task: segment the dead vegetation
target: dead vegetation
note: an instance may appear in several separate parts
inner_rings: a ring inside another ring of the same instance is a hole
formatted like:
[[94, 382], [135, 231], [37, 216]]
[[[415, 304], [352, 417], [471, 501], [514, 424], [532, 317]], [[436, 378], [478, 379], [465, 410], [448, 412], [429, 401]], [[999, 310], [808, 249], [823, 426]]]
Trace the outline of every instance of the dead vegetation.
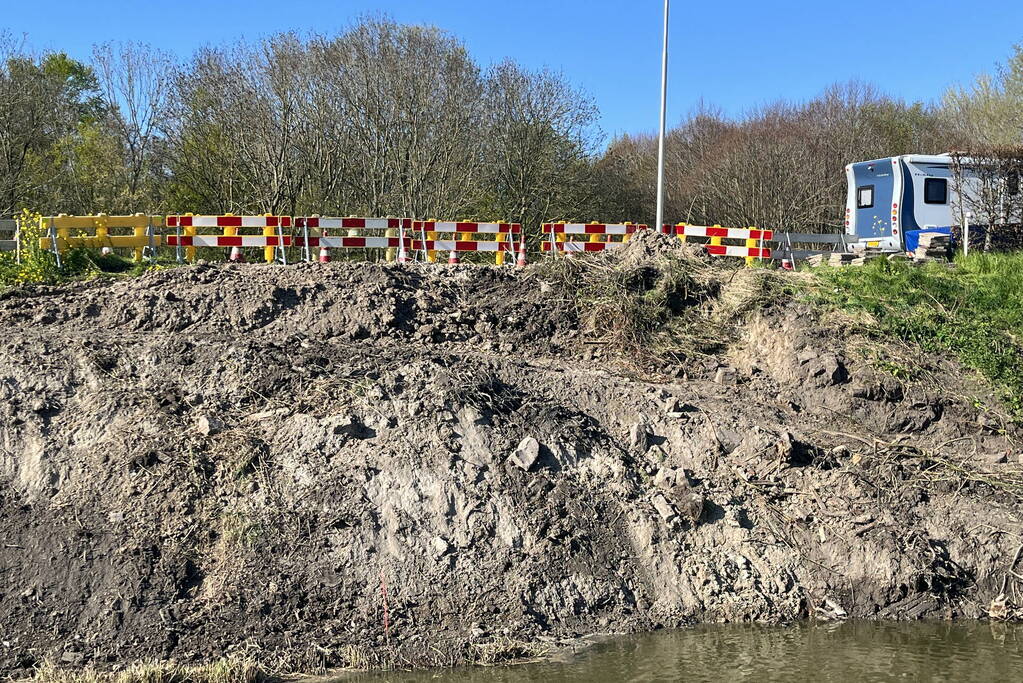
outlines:
[[64, 668], [48, 662], [39, 667], [30, 678], [22, 683], [279, 683], [283, 678], [269, 674], [252, 661], [226, 658], [204, 665], [180, 665], [173, 662], [138, 662], [118, 671], [100, 671], [92, 668], [78, 669]]
[[595, 258], [562, 257], [546, 261], [538, 266], [541, 277], [555, 285], [556, 290], [570, 293], [579, 316], [586, 343], [605, 346], [637, 366], [675, 364], [721, 352], [734, 342], [743, 318], [771, 301], [782, 281], [771, 270], [742, 268], [737, 262], [706, 257], [698, 247], [681, 247], [675, 238], [655, 233], [644, 233], [633, 237], [624, 257], [607, 251]]

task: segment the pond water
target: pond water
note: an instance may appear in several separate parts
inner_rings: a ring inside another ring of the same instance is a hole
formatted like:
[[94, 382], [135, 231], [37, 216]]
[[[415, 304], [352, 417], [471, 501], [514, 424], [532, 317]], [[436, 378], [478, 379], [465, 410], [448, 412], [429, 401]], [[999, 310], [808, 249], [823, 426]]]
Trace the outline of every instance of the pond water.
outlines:
[[520, 683], [531, 682], [576, 683], [742, 681], [770, 682], [939, 681], [1023, 681], [1023, 625], [931, 622], [900, 623], [882, 622], [848, 622], [837, 624], [774, 627], [719, 625], [608, 640], [565, 661], [420, 672], [396, 672], [348, 675], [337, 680], [347, 683]]

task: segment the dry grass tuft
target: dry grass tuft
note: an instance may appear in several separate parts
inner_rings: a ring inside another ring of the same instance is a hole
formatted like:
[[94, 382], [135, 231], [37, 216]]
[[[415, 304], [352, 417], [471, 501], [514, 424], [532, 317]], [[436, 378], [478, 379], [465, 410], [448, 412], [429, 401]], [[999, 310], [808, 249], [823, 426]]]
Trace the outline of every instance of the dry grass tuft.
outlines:
[[771, 299], [771, 292], [780, 291], [778, 275], [768, 270], [742, 267], [741, 262], [697, 256], [677, 243], [657, 243], [650, 249], [649, 239], [635, 249], [632, 243], [617, 253], [607, 253], [597, 257], [558, 257], [540, 265], [541, 276], [574, 298], [583, 331], [591, 340], [639, 361], [673, 361], [721, 352], [736, 338], [737, 326], [748, 314]]
[[268, 683], [282, 680], [266, 672], [258, 665], [250, 660], [227, 658], [207, 664], [190, 666], [177, 664], [173, 662], [139, 662], [119, 671], [103, 672], [91, 668], [79, 669], [62, 669], [51, 663], [47, 663], [38, 668], [30, 681], [34, 683]]
[[549, 645], [533, 642], [528, 642], [510, 638], [500, 638], [493, 641], [474, 645], [471, 658], [474, 664], [486, 666], [512, 662], [518, 663], [543, 659], [550, 655], [551, 650]]

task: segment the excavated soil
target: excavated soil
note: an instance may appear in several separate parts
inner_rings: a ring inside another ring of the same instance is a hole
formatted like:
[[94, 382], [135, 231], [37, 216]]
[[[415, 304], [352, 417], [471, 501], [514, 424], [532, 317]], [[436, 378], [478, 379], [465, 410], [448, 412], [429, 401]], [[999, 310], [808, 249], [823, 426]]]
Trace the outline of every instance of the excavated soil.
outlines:
[[[279, 671], [372, 666], [421, 666], [535, 656], [585, 635], [630, 632], [709, 621], [787, 622], [800, 619], [1012, 617], [1019, 603], [1016, 564], [1022, 539], [1018, 434], [977, 381], [948, 360], [925, 360], [909, 380], [890, 369], [914, 350], [863, 338], [857, 322], [818, 312], [768, 284], [780, 276], [728, 270], [679, 249], [671, 258], [716, 283], [672, 304], [671, 315], [728, 332], [711, 355], [666, 355], [640, 364], [595, 325], [591, 309], [553, 268], [436, 267], [338, 263], [282, 267], [203, 264], [120, 280], [8, 291], [0, 304], [0, 676], [22, 677], [43, 661], [111, 669], [142, 658], [192, 662], [243, 654]], [[639, 283], [656, 281], [669, 246], [639, 238], [620, 260], [607, 256], [595, 268], [639, 269]], [[752, 290], [759, 307], [724, 319], [715, 312]]]

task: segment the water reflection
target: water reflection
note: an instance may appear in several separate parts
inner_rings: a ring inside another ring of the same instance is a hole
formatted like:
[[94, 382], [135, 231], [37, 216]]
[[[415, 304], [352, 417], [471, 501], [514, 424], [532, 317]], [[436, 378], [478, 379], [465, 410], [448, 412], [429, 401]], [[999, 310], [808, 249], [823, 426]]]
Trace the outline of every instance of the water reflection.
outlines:
[[508, 667], [479, 668], [412, 673], [400, 672], [349, 675], [338, 680], [348, 683], [522, 683], [531, 682], [576, 683], [740, 681], [772, 682], [935, 681], [1023, 681], [1023, 628], [1019, 625], [970, 623], [956, 624], [941, 622], [894, 623], [854, 622], [828, 625], [800, 625], [786, 628], [737, 625], [708, 626], [608, 641], [566, 662], [551, 662]]

